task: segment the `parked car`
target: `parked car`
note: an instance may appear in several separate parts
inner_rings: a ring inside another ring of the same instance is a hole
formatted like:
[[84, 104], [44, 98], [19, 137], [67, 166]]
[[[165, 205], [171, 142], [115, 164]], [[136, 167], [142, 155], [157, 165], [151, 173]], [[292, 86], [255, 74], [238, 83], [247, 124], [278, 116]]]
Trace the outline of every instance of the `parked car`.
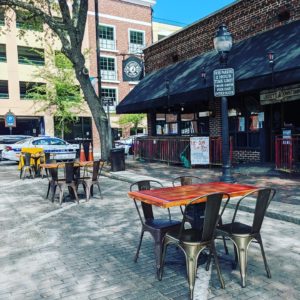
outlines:
[[133, 135], [123, 139], [117, 140], [113, 143], [115, 143], [115, 148], [124, 148], [124, 151], [126, 155], [132, 155], [134, 152], [134, 140], [135, 138], [145, 136], [145, 135], [140, 134], [142, 135]]
[[72, 160], [76, 158], [76, 153], [79, 148], [79, 144], [71, 144], [59, 138], [46, 136], [41, 137], [34, 137], [25, 139], [10, 145], [6, 145], [4, 150], [2, 152], [2, 158], [5, 159], [15, 161], [19, 161], [19, 155], [22, 148], [43, 148], [46, 153], [50, 153], [50, 157], [59, 160]]
[[14, 144], [15, 143], [19, 141], [23, 140], [27, 138], [29, 138], [32, 136], [24, 135], [0, 135], [0, 160], [2, 160], [2, 152], [6, 145]]

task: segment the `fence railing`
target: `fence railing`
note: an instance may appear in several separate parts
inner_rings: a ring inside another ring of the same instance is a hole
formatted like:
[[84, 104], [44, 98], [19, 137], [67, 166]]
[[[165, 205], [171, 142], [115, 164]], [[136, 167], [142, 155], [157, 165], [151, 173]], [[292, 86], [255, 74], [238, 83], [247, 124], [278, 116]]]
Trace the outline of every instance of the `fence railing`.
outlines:
[[[182, 164], [186, 166], [187, 160], [190, 164], [191, 161], [190, 156], [190, 137], [159, 137], [150, 136], [146, 137], [140, 137], [134, 140], [134, 159], [141, 159], [153, 161], [160, 161], [169, 163]], [[221, 137], [210, 137], [210, 165], [222, 165], [222, 142]], [[230, 158], [232, 161], [232, 144], [230, 141]]]
[[275, 136], [275, 161], [276, 169], [283, 171], [290, 172], [299, 172], [300, 170], [300, 135], [293, 135], [290, 137]]

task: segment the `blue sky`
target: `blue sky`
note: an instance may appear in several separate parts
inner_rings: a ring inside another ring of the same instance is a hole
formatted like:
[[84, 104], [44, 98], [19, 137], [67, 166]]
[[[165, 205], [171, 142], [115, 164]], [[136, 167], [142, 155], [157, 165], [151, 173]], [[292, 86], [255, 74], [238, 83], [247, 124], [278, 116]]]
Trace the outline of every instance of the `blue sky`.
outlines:
[[174, 25], [185, 26], [190, 24], [232, 3], [236, 1], [232, 0], [157, 0], [156, 4], [153, 8], [154, 12], [153, 16], [155, 21], [172, 24]]

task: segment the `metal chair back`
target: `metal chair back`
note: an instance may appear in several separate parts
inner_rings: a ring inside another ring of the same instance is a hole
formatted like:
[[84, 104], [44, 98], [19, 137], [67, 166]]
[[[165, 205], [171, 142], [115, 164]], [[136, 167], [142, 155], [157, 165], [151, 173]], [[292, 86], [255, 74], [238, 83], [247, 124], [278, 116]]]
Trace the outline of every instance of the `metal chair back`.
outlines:
[[[163, 186], [159, 181], [151, 180], [143, 180], [133, 183], [130, 187], [130, 191], [132, 191], [136, 189], [140, 191], [145, 190], [149, 190], [157, 188], [162, 188]], [[151, 205], [147, 203], [141, 202], [141, 205], [142, 209], [144, 218], [142, 217], [138, 208], [138, 206], [135, 200], [134, 200], [136, 208], [138, 212], [141, 222], [152, 220], [154, 219], [153, 209]]]
[[251, 192], [247, 194], [240, 199], [237, 204], [233, 215], [231, 224], [233, 225], [235, 222], [238, 215], [240, 204], [248, 199], [253, 202], [254, 200], [255, 202], [255, 207], [253, 217], [253, 222], [252, 220], [250, 227], [251, 225], [251, 234], [256, 234], [260, 232], [266, 211], [271, 201], [274, 197], [276, 193], [275, 189], [269, 188], [262, 188]]
[[[190, 201], [188, 205], [187, 204], [184, 211], [183, 218], [179, 238], [184, 233], [185, 223], [190, 221], [190, 218], [188, 214], [192, 205], [197, 205], [201, 199], [206, 199], [204, 218], [202, 228], [197, 228], [201, 234], [202, 234], [200, 238], [201, 242], [211, 241], [214, 237], [214, 233], [220, 217], [227, 205], [230, 198], [229, 194], [223, 193], [213, 193], [207, 194], [196, 198]], [[221, 202], [224, 197], [226, 201], [222, 209], [222, 212], [220, 213]]]
[[184, 186], [185, 185], [190, 185], [192, 184], [201, 183], [202, 181], [200, 177], [189, 175], [183, 175], [185, 176], [180, 176], [172, 180], [172, 184], [174, 187], [178, 185]]
[[93, 167], [92, 180], [95, 181], [97, 180], [99, 176], [100, 166], [100, 160], [95, 161], [93, 163]]
[[24, 166], [31, 166], [31, 154], [29, 153], [24, 153]]
[[74, 163], [72, 162], [66, 162], [65, 165], [65, 179], [66, 183], [70, 183], [74, 181]]

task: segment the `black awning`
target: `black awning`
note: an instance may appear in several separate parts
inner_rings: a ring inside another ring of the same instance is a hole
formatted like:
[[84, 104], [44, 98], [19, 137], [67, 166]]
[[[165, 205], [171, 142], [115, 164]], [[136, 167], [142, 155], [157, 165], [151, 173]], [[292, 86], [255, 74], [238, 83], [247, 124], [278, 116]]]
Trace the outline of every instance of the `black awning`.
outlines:
[[[300, 40], [299, 36], [300, 28], [300, 21], [296, 21], [265, 32], [264, 32], [235, 44], [234, 45], [229, 55], [228, 67], [234, 68], [235, 72], [235, 78], [236, 94], [286, 85], [300, 82]], [[117, 113], [128, 113], [147, 112], [154, 108], [157, 110], [170, 105], [173, 105], [206, 100], [208, 90], [212, 90], [213, 84], [213, 70], [220, 68], [218, 55], [215, 51], [211, 51], [196, 57], [183, 61], [153, 72], [146, 76], [124, 99], [117, 107]], [[275, 56], [274, 73], [274, 80], [272, 83], [272, 77], [271, 70], [266, 53], [273, 51]], [[204, 66], [208, 78], [205, 82], [201, 77], [201, 71]], [[167, 96], [166, 80], [169, 80], [169, 100]]]

